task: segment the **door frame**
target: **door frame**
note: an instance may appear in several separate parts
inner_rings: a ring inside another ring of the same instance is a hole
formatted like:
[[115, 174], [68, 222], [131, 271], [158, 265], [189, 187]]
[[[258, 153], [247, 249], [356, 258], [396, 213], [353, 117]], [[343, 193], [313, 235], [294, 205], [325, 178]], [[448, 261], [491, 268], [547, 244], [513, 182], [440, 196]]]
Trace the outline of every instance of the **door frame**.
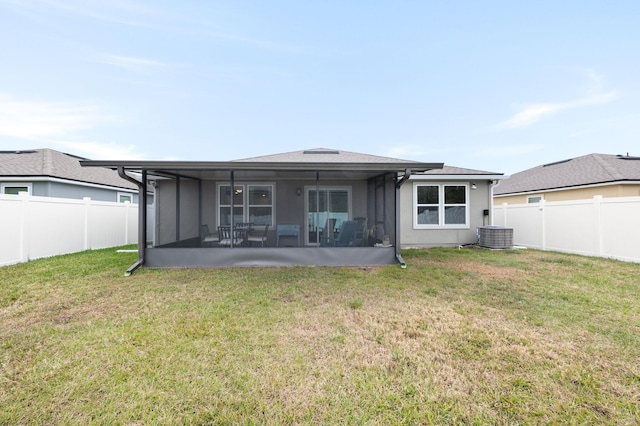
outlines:
[[310, 191], [315, 191], [345, 190], [347, 193], [347, 220], [351, 220], [352, 216], [352, 186], [340, 185], [325, 185], [327, 186], [319, 185], [308, 185], [304, 187], [304, 245], [311, 246], [315, 246], [319, 243], [309, 241], [309, 195]]

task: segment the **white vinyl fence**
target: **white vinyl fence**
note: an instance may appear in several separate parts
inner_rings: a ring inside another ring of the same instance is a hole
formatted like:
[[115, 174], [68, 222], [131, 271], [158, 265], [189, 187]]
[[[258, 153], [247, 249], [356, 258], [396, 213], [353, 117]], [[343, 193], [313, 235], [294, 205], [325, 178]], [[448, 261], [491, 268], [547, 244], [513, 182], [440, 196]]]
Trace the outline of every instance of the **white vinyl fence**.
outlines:
[[23, 262], [39, 258], [94, 249], [137, 243], [138, 217], [138, 204], [93, 201], [88, 198], [80, 200], [32, 196], [22, 193], [18, 195], [0, 195], [0, 266]]
[[611, 258], [627, 261], [640, 262], [640, 197], [603, 198], [596, 195], [593, 199], [553, 202], [542, 202], [534, 204], [521, 204], [494, 206], [494, 225], [513, 228], [514, 245], [532, 248]]

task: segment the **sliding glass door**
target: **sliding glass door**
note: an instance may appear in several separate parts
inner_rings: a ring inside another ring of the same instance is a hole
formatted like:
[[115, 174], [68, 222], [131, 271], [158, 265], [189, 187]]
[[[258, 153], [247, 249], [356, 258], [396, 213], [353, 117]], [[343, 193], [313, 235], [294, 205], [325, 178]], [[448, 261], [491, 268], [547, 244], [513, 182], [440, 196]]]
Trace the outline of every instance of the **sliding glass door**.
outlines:
[[351, 213], [351, 189], [347, 187], [335, 187], [331, 188], [321, 187], [317, 191], [316, 187], [307, 187], [305, 195], [306, 201], [306, 223], [305, 229], [307, 230], [305, 237], [306, 244], [316, 245], [319, 236], [321, 241], [326, 240], [328, 238], [333, 238], [340, 228], [343, 222], [349, 220]]

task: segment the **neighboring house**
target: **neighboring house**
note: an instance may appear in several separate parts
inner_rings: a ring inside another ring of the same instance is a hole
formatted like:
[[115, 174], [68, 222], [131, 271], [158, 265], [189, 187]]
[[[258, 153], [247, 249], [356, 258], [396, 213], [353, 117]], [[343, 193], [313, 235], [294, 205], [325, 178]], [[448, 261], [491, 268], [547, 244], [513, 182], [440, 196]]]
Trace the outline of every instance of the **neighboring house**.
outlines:
[[561, 201], [593, 198], [596, 194], [606, 198], [611, 197], [640, 196], [640, 157], [625, 155], [591, 154], [583, 156], [555, 162], [539, 166], [517, 173], [506, 179], [502, 180], [494, 189], [494, 205], [536, 203], [542, 200], [549, 201]]
[[116, 171], [104, 168], [82, 168], [79, 161], [87, 159], [49, 149], [34, 149], [28, 150], [0, 151], [0, 193], [5, 194], [17, 194], [22, 191], [35, 196], [78, 199], [89, 197], [93, 200], [98, 201], [123, 202], [128, 201], [134, 203], [138, 203], [138, 186], [131, 182], [120, 177]]
[[[139, 243], [139, 260], [129, 271], [141, 265], [156, 267], [191, 267], [277, 265], [375, 265], [403, 263], [399, 249], [410, 246], [454, 245], [475, 242], [475, 226], [489, 222], [483, 211], [489, 211], [491, 182], [500, 176], [492, 173], [450, 168], [442, 169], [443, 163], [426, 163], [320, 148], [224, 162], [188, 161], [82, 161], [82, 166], [116, 168], [122, 173], [139, 175], [141, 195], [150, 182], [156, 189], [155, 242], [152, 248]], [[243, 223], [253, 223], [253, 239], [266, 237], [266, 245], [248, 246]], [[145, 232], [148, 218], [142, 217], [139, 232]], [[214, 233], [220, 228], [218, 235], [203, 235], [204, 226]], [[236, 230], [227, 235], [226, 226]], [[415, 200], [413, 194], [417, 191], [421, 195]], [[412, 236], [413, 229], [420, 235]], [[431, 230], [435, 238], [429, 238]]]
[[401, 188], [401, 242], [403, 248], [410, 247], [421, 248], [439, 246], [456, 246], [477, 243], [477, 227], [492, 225], [492, 207], [493, 186], [504, 176], [498, 173], [447, 166], [440, 168], [412, 175], [408, 183]]

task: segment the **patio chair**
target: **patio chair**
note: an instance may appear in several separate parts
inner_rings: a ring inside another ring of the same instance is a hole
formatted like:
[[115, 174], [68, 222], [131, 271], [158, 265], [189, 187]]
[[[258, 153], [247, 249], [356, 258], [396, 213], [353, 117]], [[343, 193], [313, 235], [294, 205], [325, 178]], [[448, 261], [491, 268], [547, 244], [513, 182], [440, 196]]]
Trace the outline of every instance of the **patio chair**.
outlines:
[[259, 242], [261, 243], [261, 247], [264, 247], [267, 240], [267, 234], [269, 226], [270, 225], [265, 225], [262, 235], [256, 235], [248, 234], [247, 238], [246, 239], [249, 245], [254, 242]]
[[254, 223], [250, 222], [238, 222], [234, 224], [234, 230], [236, 230], [236, 238], [242, 238], [243, 240], [242, 245], [247, 246], [250, 244], [247, 240], [248, 236], [251, 234]]
[[201, 227], [200, 237], [202, 246], [209, 246], [209, 247], [214, 243], [220, 242], [219, 241], [219, 239], [217, 235], [211, 233], [207, 224], [203, 224]]
[[357, 217], [353, 220], [357, 222], [357, 226], [355, 231], [354, 236], [352, 241], [354, 246], [366, 246], [368, 242], [367, 223], [367, 217]]
[[219, 245], [224, 246], [241, 246], [244, 241], [244, 230], [240, 229], [234, 229], [232, 230], [230, 226], [219, 226], [218, 229]]
[[347, 247], [353, 244], [353, 239], [358, 226], [357, 221], [344, 221], [336, 238], [326, 238], [321, 242], [321, 246], [326, 247]]

